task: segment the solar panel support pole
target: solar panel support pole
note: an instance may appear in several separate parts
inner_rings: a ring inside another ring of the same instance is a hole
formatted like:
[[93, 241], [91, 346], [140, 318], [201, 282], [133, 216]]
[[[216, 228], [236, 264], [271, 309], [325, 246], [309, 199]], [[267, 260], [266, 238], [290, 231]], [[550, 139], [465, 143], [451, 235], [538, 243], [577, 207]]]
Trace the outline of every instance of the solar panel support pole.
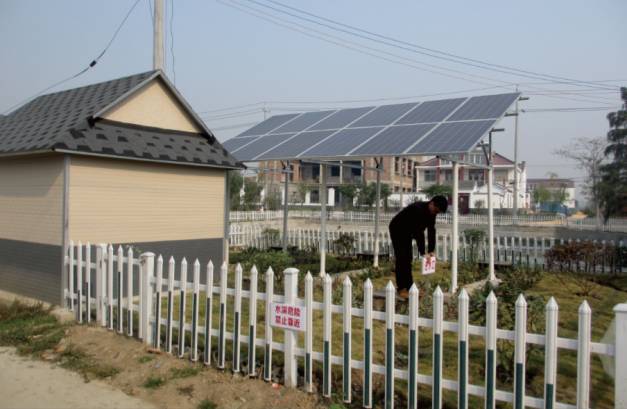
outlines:
[[457, 290], [458, 260], [458, 254], [459, 234], [458, 230], [459, 216], [458, 200], [459, 192], [459, 165], [455, 160], [452, 163], [453, 184], [452, 195], [452, 251], [451, 270], [452, 275], [451, 280], [451, 294], [455, 294]]
[[283, 167], [284, 169], [284, 195], [283, 218], [283, 230], [282, 247], [284, 252], [287, 252], [288, 242], [288, 214], [289, 210], [288, 199], [288, 189], [290, 170], [290, 162], [286, 161]]
[[319, 246], [320, 256], [320, 276], [324, 276], [326, 273], [326, 250], [327, 230], [326, 232], [327, 224], [327, 214], [326, 210], [327, 202], [327, 182], [326, 175], [327, 171], [325, 163], [320, 166], [320, 176], [321, 186], [320, 190], [321, 216], [320, 242]]
[[373, 261], [373, 267], [378, 268], [379, 266], [379, 225], [381, 192], [380, 182], [381, 172], [381, 167], [383, 158], [378, 158], [380, 159], [375, 159], [376, 163], [376, 190], [375, 213], [374, 238]]
[[492, 191], [493, 189], [493, 177], [492, 154], [492, 130], [489, 134], [488, 157], [488, 197], [488, 242], [489, 264], [489, 281], [491, 282], [496, 281], [494, 265], [494, 234], [493, 211]]

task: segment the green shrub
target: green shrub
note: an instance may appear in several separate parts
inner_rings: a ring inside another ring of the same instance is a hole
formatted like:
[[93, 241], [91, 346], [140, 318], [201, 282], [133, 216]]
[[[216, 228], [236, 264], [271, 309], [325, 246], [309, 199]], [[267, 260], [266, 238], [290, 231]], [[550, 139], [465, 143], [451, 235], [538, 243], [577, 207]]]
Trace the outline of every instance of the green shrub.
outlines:
[[217, 409], [218, 405], [213, 402], [207, 399], [204, 399], [198, 404], [197, 409]]
[[144, 383], [143, 386], [148, 389], [155, 389], [160, 387], [165, 384], [166, 381], [165, 378], [158, 376], [149, 376]]

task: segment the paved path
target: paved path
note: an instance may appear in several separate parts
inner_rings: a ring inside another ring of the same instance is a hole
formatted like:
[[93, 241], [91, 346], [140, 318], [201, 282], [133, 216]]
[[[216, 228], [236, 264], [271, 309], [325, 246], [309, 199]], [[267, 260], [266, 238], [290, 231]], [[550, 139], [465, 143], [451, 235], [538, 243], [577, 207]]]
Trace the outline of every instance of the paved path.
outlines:
[[0, 347], [0, 409], [52, 409], [63, 408], [106, 409], [110, 408], [127, 409], [155, 409], [153, 405], [137, 398], [131, 397], [101, 381], [93, 381], [86, 383], [80, 375], [49, 363], [18, 356], [13, 348]]

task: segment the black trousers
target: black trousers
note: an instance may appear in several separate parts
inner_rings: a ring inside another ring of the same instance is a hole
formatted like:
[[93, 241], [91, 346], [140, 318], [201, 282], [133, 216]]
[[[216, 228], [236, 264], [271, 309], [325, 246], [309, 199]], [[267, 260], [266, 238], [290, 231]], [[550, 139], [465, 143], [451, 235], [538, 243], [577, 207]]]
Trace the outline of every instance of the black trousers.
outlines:
[[394, 251], [395, 261], [395, 271], [397, 288], [399, 291], [403, 289], [409, 290], [413, 283], [412, 268], [412, 261], [413, 257], [412, 246], [412, 242], [413, 238], [411, 233], [390, 227], [390, 235]]

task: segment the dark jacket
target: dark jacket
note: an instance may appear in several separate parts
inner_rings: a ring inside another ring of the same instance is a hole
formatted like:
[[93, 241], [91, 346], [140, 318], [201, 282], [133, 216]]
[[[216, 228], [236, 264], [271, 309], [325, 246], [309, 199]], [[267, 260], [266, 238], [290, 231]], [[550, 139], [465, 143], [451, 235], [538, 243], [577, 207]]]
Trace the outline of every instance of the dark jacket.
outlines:
[[436, 216], [431, 214], [428, 209], [428, 202], [416, 202], [407, 206], [394, 216], [389, 226], [390, 232], [393, 236], [404, 236], [407, 238], [416, 240], [419, 251], [421, 255], [425, 254], [424, 230], [427, 229], [428, 235], [428, 252], [432, 252], [435, 250], [436, 238], [435, 224]]

